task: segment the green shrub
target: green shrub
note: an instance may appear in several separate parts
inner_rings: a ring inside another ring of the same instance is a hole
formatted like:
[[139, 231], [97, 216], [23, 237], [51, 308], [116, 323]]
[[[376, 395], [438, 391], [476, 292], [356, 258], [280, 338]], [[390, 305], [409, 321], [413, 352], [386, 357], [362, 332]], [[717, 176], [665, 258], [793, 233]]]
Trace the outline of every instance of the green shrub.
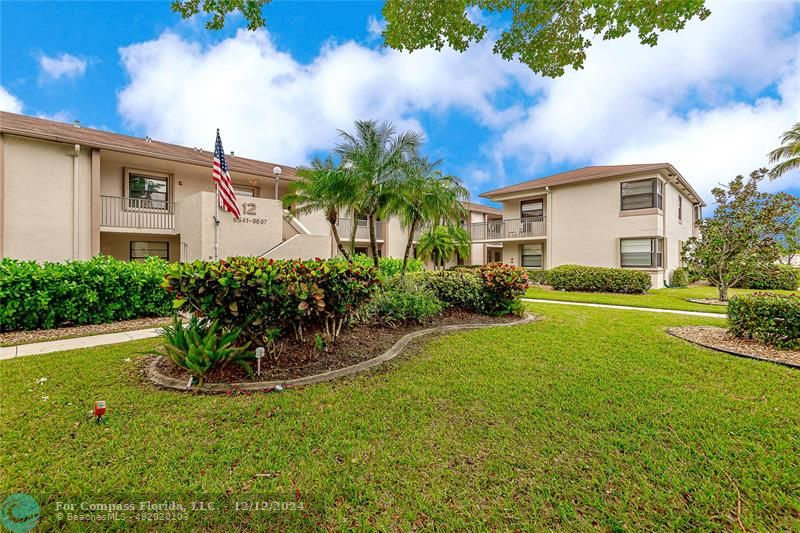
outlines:
[[107, 256], [98, 256], [86, 261], [49, 262], [42, 264], [5, 258], [0, 261], [0, 330], [28, 330], [72, 325], [97, 324], [149, 316], [167, 316], [171, 309], [171, 297], [159, 286], [170, 265], [161, 259], [151, 258], [142, 262], [121, 261]]
[[482, 312], [493, 315], [514, 314], [522, 315], [524, 308], [520, 299], [528, 284], [528, 275], [525, 269], [521, 267], [499, 263], [494, 263], [481, 266], [478, 272], [482, 283], [483, 292], [482, 305]]
[[682, 267], [677, 267], [673, 272], [671, 282], [671, 287], [688, 287], [690, 282], [688, 270]]
[[376, 322], [391, 325], [404, 322], [410, 322], [423, 323], [440, 314], [443, 309], [443, 304], [432, 291], [415, 282], [408, 279], [400, 280], [398, 280], [377, 293], [370, 302], [361, 308], [358, 321], [364, 323]]
[[[380, 257], [378, 263], [378, 269], [381, 276], [385, 279], [389, 279], [400, 274], [402, 267], [403, 258], [384, 257]], [[409, 256], [406, 269], [406, 273], [423, 271], [423, 264], [421, 260]], [[364, 254], [356, 254], [353, 259], [354, 263], [364, 268], [369, 267], [373, 267], [373, 262], [372, 258]]]
[[439, 271], [425, 271], [412, 274], [406, 277], [430, 290], [442, 303], [444, 307], [478, 312], [483, 309], [483, 288], [480, 278], [473, 272], [441, 270]]
[[342, 258], [323, 260], [268, 260], [250, 257], [235, 257], [215, 262], [198, 261], [174, 266], [165, 280], [165, 287], [175, 295], [175, 308], [219, 321], [224, 329], [241, 329], [244, 338], [259, 346], [267, 346], [274, 340], [276, 327], [283, 331], [292, 330], [297, 338], [302, 340], [304, 329], [315, 323], [322, 324], [332, 341], [336, 339], [344, 322], [362, 305], [368, 301], [380, 283], [377, 272], [372, 266], [352, 265]]
[[549, 284], [558, 290], [595, 292], [632, 293], [645, 293], [651, 286], [651, 278], [647, 272], [617, 268], [595, 267], [575, 265], [562, 265], [549, 270], [548, 278]]
[[739, 282], [736, 286], [742, 288], [764, 290], [796, 290], [800, 285], [800, 270], [788, 265], [779, 265], [775, 264], [770, 268], [757, 270]]
[[197, 378], [198, 384], [202, 384], [206, 374], [213, 369], [221, 369], [231, 363], [237, 364], [243, 367], [251, 374], [250, 360], [253, 356], [247, 350], [249, 343], [237, 346], [237, 342], [241, 332], [237, 329], [226, 332], [221, 331], [217, 321], [211, 321], [192, 317], [185, 328], [178, 317], [174, 317], [172, 325], [163, 327], [161, 334], [168, 355], [175, 364], [188, 370], [191, 376]]
[[743, 338], [753, 339], [782, 348], [793, 349], [800, 349], [800, 295], [781, 295], [765, 293], [756, 293], [731, 298], [728, 305], [728, 313], [729, 331], [732, 335]]
[[548, 270], [536, 269], [530, 268], [526, 269], [528, 276], [528, 285], [545, 285], [549, 284], [548, 279]]

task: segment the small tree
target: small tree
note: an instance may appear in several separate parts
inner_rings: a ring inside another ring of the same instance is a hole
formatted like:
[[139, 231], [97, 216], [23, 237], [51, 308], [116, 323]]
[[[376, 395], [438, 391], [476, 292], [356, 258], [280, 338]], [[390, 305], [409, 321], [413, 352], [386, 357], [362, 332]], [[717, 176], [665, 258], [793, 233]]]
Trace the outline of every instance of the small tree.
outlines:
[[800, 255], [800, 212], [796, 211], [791, 218], [786, 232], [778, 237], [782, 251], [782, 260], [788, 265], [792, 265], [794, 258]]
[[779, 258], [781, 250], [776, 237], [786, 232], [789, 216], [797, 206], [797, 199], [786, 193], [771, 194], [758, 191], [758, 185], [767, 175], [767, 169], [753, 171], [747, 181], [741, 174], [726, 186], [717, 187], [712, 190], [717, 206], [713, 217], [704, 219], [700, 224], [701, 238], [692, 237], [685, 244], [681, 254], [688, 267], [710, 281], [718, 290], [719, 300], [727, 301], [729, 288], [734, 286], [747, 276], [771, 265]]
[[465, 260], [469, 256], [471, 247], [470, 235], [463, 227], [455, 225], [437, 225], [431, 227], [420, 236], [417, 248], [417, 255], [424, 260], [430, 259], [434, 265], [434, 269], [443, 268], [447, 261], [455, 257]]

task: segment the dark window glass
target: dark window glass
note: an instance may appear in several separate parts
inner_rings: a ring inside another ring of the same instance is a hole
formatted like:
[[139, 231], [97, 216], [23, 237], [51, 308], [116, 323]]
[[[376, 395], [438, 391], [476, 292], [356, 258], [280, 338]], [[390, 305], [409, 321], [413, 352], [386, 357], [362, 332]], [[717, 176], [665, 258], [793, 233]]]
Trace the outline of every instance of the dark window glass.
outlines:
[[169, 242], [136, 241], [130, 241], [130, 260], [143, 260], [149, 257], [159, 257], [166, 260], [169, 260]]
[[526, 218], [543, 217], [543, 200], [530, 200], [528, 201], [524, 201], [520, 203], [521, 218]]
[[621, 183], [621, 210], [627, 210], [644, 209], [656, 207], [662, 209], [663, 185], [660, 180], [653, 178], [649, 179]]
[[662, 239], [654, 238], [644, 238], [640, 239], [623, 239], [620, 241], [621, 263], [622, 267], [642, 268], [651, 267], [661, 267], [663, 264], [662, 243]]
[[521, 267], [540, 268], [543, 266], [543, 248], [541, 244], [521, 245]]

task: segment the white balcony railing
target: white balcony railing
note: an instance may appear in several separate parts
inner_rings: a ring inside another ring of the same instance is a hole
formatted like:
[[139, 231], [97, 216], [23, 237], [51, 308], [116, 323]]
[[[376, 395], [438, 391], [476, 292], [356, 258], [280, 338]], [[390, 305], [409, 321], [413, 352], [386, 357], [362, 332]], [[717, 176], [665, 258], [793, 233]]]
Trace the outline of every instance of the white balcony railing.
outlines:
[[170, 230], [175, 230], [175, 203], [161, 200], [143, 199], [102, 195], [101, 200], [101, 227], [118, 228]]
[[546, 236], [546, 229], [545, 216], [516, 219], [508, 219], [491, 221], [483, 223], [465, 224], [464, 228], [468, 231], [473, 242], [477, 242], [496, 241], [506, 239], [519, 239], [541, 237]]
[[[351, 234], [353, 227], [352, 220], [340, 218], [336, 223], [337, 230], [342, 241], [346, 241], [350, 239]], [[367, 220], [357, 220], [355, 239], [358, 241], [369, 241], [369, 228]], [[375, 221], [375, 228], [376, 240], [380, 241], [383, 240], [383, 230], [382, 221]]]

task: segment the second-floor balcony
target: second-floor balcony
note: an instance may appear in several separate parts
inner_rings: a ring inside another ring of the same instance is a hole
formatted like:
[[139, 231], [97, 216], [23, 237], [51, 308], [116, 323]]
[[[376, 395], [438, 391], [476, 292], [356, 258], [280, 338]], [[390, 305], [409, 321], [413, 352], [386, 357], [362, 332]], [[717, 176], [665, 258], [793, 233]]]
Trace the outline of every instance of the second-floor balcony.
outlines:
[[161, 200], [108, 196], [102, 195], [101, 200], [101, 227], [108, 229], [138, 229], [157, 230], [168, 232], [175, 230], [175, 203]]
[[546, 236], [546, 221], [544, 216], [526, 218], [497, 220], [481, 223], [465, 224], [464, 228], [468, 231], [473, 242], [486, 242], [506, 240], [522, 240]]
[[[353, 229], [353, 224], [352, 219], [340, 218], [337, 222], [336, 226], [339, 236], [342, 241], [348, 241], [351, 237]], [[355, 241], [369, 241], [369, 228], [367, 220], [360, 219], [356, 221], [355, 236]], [[375, 233], [377, 241], [381, 241], [384, 239], [383, 234], [383, 228], [382, 221], [375, 221]]]

